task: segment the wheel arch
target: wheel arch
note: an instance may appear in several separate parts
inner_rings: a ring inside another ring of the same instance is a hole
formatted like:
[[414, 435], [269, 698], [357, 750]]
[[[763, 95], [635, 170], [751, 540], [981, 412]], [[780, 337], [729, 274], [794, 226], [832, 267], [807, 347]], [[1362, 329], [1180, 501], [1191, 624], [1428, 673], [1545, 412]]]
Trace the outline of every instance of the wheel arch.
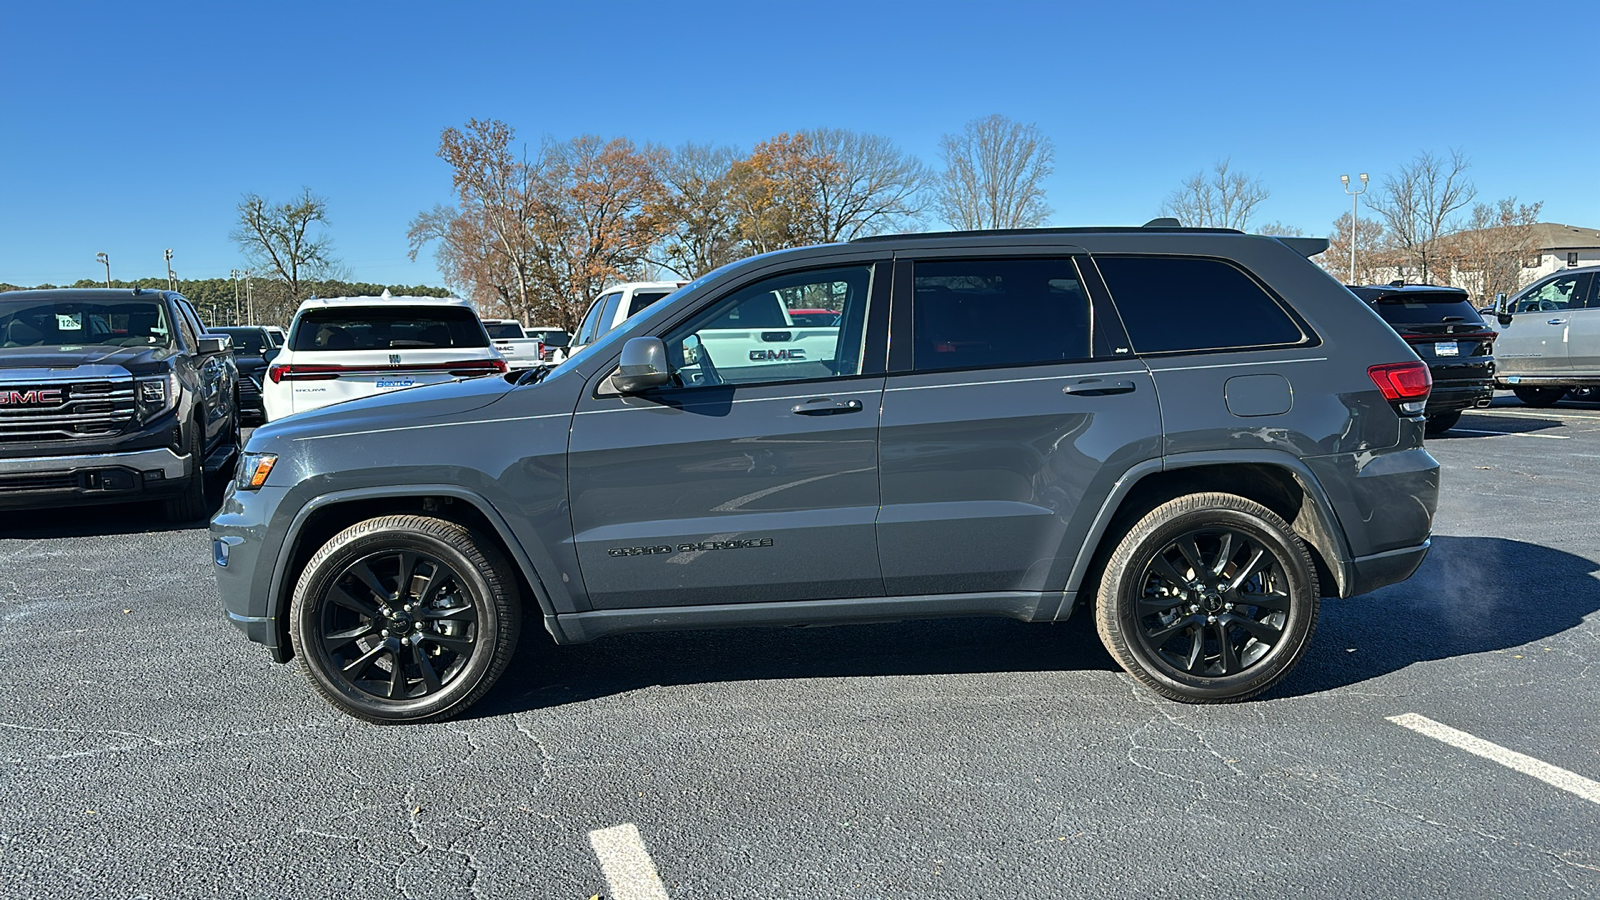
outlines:
[[353, 489], [320, 496], [302, 506], [289, 527], [275, 563], [269, 588], [267, 616], [272, 623], [278, 644], [273, 657], [284, 663], [294, 656], [288, 612], [292, 593], [300, 571], [315, 552], [334, 535], [357, 522], [389, 514], [420, 514], [459, 523], [495, 539], [498, 548], [511, 562], [525, 606], [530, 599], [548, 628], [553, 618], [553, 605], [534, 565], [504, 519], [484, 497], [460, 486], [437, 484]]
[[1331, 502], [1310, 470], [1297, 457], [1276, 453], [1201, 452], [1146, 461], [1124, 473], [1100, 508], [1066, 585], [1067, 594], [1090, 600], [1097, 589], [1102, 571], [1119, 539], [1135, 521], [1165, 502], [1187, 494], [1213, 491], [1236, 494], [1260, 503], [1283, 518], [1309, 547], [1324, 596], [1345, 597], [1355, 582], [1350, 555]]

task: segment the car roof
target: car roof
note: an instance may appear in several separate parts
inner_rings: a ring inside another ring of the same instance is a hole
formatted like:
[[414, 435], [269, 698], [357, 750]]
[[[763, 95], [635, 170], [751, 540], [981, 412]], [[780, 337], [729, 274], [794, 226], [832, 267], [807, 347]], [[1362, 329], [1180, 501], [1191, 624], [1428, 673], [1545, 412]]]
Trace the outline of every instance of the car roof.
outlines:
[[102, 288], [46, 288], [0, 292], [0, 299], [17, 300], [30, 300], [69, 299], [83, 301], [150, 299], [182, 296], [174, 292], [154, 289]]
[[416, 306], [470, 307], [469, 301], [457, 298], [424, 297], [412, 296], [364, 296], [360, 297], [312, 298], [301, 302], [296, 314], [310, 309], [388, 306], [394, 305]]
[[658, 282], [636, 282], [616, 284], [605, 288], [601, 293], [611, 293], [615, 291], [633, 291], [655, 289], [670, 289], [675, 290], [680, 287], [687, 285], [688, 281], [662, 281]]
[[1370, 302], [1381, 300], [1386, 298], [1411, 294], [1458, 294], [1462, 300], [1468, 299], [1469, 293], [1463, 288], [1451, 286], [1420, 284], [1391, 285], [1368, 285], [1364, 286], [1348, 285], [1349, 289], [1359, 297]]

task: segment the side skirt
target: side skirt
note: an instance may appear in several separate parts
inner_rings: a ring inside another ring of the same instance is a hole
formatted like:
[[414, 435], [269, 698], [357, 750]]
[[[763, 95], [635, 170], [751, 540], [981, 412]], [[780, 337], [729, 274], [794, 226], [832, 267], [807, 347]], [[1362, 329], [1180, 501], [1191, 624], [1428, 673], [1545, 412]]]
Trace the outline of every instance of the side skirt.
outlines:
[[583, 643], [614, 633], [689, 630], [713, 628], [862, 624], [924, 618], [969, 617], [1007, 617], [1030, 622], [1064, 622], [1071, 614], [1076, 602], [1075, 592], [1000, 592], [984, 593], [883, 597], [585, 611], [544, 617], [546, 628], [559, 644]]

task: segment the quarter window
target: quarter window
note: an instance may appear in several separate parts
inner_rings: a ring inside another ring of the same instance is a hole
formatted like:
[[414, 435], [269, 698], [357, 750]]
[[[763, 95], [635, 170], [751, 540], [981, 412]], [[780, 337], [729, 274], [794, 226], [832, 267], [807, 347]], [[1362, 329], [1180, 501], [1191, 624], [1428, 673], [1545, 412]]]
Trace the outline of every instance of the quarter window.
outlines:
[[[871, 293], [872, 267], [865, 265], [787, 274], [744, 287], [708, 307], [663, 338], [680, 387], [726, 384], [768, 383], [858, 375], [862, 371], [867, 307]], [[837, 325], [811, 326], [796, 323], [787, 312], [791, 309], [833, 308], [843, 310]]]
[[913, 319], [914, 342], [913, 366], [921, 372], [963, 368], [1022, 366], [1090, 358], [1091, 316], [1089, 302], [1070, 257], [1045, 259], [931, 261], [915, 263]]
[[1304, 333], [1284, 309], [1255, 280], [1231, 264], [1215, 259], [1179, 257], [1094, 257], [1137, 353], [1184, 352], [1295, 344], [1305, 340]]

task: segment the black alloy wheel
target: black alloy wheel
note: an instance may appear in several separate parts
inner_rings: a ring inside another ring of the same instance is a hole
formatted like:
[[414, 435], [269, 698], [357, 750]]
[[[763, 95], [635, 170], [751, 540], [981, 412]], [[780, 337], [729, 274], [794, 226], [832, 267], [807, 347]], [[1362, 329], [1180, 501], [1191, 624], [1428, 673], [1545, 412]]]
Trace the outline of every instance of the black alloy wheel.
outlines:
[[350, 714], [379, 724], [436, 721], [456, 715], [481, 697], [501, 674], [513, 653], [519, 624], [513, 580], [500, 556], [460, 524], [417, 516], [390, 516], [359, 523], [337, 535], [310, 560], [297, 586], [291, 612], [296, 651], [313, 683], [331, 702]]
[[1170, 501], [1143, 517], [1119, 544], [1108, 565], [1099, 596], [1096, 621], [1107, 649], [1134, 677], [1167, 697], [1187, 702], [1241, 701], [1269, 689], [1286, 675], [1302, 655], [1314, 630], [1319, 594], [1315, 571], [1306, 547], [1281, 518], [1254, 501], [1228, 494], [1197, 494]]

